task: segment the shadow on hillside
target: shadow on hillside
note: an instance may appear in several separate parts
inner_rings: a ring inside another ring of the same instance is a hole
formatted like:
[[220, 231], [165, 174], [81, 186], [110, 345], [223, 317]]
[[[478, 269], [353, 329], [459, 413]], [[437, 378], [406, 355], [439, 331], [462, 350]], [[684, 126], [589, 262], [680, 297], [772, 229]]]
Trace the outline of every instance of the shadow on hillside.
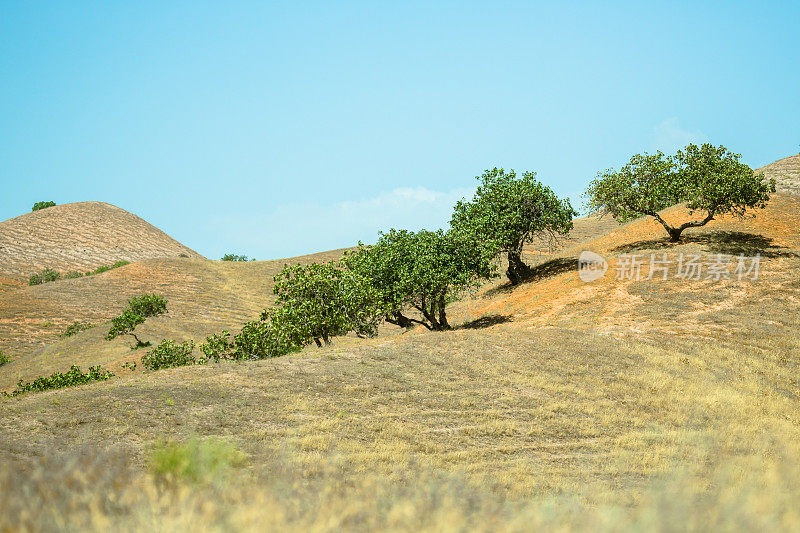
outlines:
[[681, 241], [677, 243], [670, 242], [668, 239], [644, 240], [631, 243], [614, 248], [612, 252], [627, 253], [644, 250], [667, 249], [686, 244], [695, 244], [705, 247], [708, 252], [712, 254], [755, 256], [759, 254], [763, 257], [771, 258], [788, 257], [800, 257], [798, 253], [790, 251], [786, 248], [774, 244], [774, 240], [763, 235], [733, 231], [716, 231], [712, 232], [694, 235], [685, 235]]
[[458, 326], [454, 329], [481, 329], [491, 327], [500, 324], [511, 322], [512, 318], [508, 315], [488, 315], [465, 323]]
[[[578, 258], [555, 258], [531, 267], [530, 272], [519, 285], [533, 282], [537, 282], [563, 273], [571, 271], [577, 272], [578, 266]], [[502, 285], [488, 290], [484, 295], [488, 297], [493, 295], [506, 293], [512, 291], [515, 286], [507, 282]]]

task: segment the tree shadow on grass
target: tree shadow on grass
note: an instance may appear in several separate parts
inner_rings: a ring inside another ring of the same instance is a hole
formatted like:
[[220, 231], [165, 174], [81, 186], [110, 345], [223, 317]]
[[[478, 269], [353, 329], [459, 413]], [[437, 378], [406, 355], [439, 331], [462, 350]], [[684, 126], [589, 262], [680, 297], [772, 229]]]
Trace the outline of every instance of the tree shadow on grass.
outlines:
[[489, 297], [498, 294], [510, 292], [516, 287], [528, 283], [537, 282], [566, 272], [573, 271], [577, 272], [578, 268], [578, 258], [557, 258], [546, 261], [532, 267], [521, 283], [515, 286], [507, 282], [504, 284], [486, 291], [485, 296]]
[[508, 315], [487, 315], [460, 325], [454, 329], [481, 329], [491, 327], [500, 324], [511, 322], [512, 318]]
[[688, 244], [695, 244], [705, 247], [709, 253], [735, 256], [742, 255], [750, 257], [759, 254], [763, 257], [771, 258], [790, 257], [800, 257], [799, 254], [784, 247], [775, 245], [773, 239], [757, 234], [734, 231], [716, 231], [712, 232], [694, 235], [687, 235], [678, 243], [671, 242], [667, 239], [644, 240], [631, 243], [614, 248], [612, 252], [627, 253], [636, 251], [670, 249], [676, 246]]

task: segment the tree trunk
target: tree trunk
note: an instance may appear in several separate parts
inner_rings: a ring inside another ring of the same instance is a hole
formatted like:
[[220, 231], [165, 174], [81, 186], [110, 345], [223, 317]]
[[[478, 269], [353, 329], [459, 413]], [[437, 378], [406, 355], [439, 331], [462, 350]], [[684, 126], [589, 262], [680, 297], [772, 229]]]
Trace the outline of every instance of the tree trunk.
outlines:
[[520, 283], [530, 275], [531, 269], [521, 260], [521, 250], [514, 249], [507, 252], [508, 262], [508, 268], [506, 274], [512, 285], [516, 285]]
[[318, 347], [322, 347], [322, 342], [321, 344], [320, 338], [316, 337], [313, 338], [313, 339], [317, 346]]
[[445, 298], [444, 294], [439, 296], [438, 308], [439, 316], [438, 320], [442, 329], [447, 330], [451, 328], [447, 320], [446, 315], [445, 307], [446, 303], [445, 302]]
[[669, 227], [667, 231], [668, 231], [670, 238], [670, 242], [674, 242], [675, 243], [680, 242], [681, 235], [683, 231], [684, 228], [678, 227], [680, 228], [673, 228]]
[[325, 344], [326, 346], [332, 344], [332, 342], [328, 335], [327, 334], [323, 334], [324, 345]]

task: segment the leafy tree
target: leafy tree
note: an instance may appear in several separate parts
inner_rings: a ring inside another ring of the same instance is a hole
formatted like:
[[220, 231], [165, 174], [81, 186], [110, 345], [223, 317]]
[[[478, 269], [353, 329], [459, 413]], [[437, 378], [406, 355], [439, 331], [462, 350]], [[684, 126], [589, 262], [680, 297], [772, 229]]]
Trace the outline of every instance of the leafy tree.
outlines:
[[32, 212], [55, 206], [56, 206], [56, 203], [52, 201], [41, 201], [35, 203], [32, 208]]
[[[360, 245], [357, 251], [347, 254], [343, 260], [345, 267], [368, 280], [378, 292], [385, 321], [404, 327], [410, 327], [417, 323], [433, 330], [450, 329], [446, 314], [446, 305], [455, 299], [465, 290], [476, 285], [479, 280], [491, 278], [494, 274], [490, 255], [485, 248], [459, 234], [439, 230], [435, 232], [424, 230], [416, 233], [393, 229], [381, 235], [377, 244], [373, 246]], [[421, 319], [406, 315], [408, 307], [417, 310], [421, 315]]]
[[463, 199], [456, 204], [450, 226], [457, 232], [471, 236], [473, 240], [487, 247], [495, 255], [505, 252], [508, 262], [507, 277], [513, 285], [519, 283], [530, 274], [530, 267], [523, 262], [521, 257], [523, 246], [537, 238], [555, 239], [571, 230], [573, 217], [577, 215], [568, 199], [559, 199], [551, 189], [537, 181], [534, 172], [524, 172], [518, 176], [515, 171], [494, 168], [477, 177], [480, 183], [471, 201]]
[[[748, 209], [764, 208], [769, 199], [769, 193], [775, 193], [775, 179], [766, 182], [762, 174], [756, 175], [750, 167], [739, 161], [740, 155], [730, 152], [727, 148], [706, 143], [701, 146], [691, 144], [673, 156], [666, 156], [660, 151], [653, 155], [637, 154], [618, 171], [612, 169], [599, 173], [586, 192], [589, 208], [606, 210], [622, 223], [646, 215], [654, 217], [666, 230], [672, 242], [679, 242], [684, 229], [705, 226], [718, 215], [733, 214], [741, 218], [745, 216]], [[660, 216], [659, 211], [684, 202], [690, 217], [697, 211], [700, 217], [673, 226]]]
[[144, 295], [130, 298], [127, 307], [120, 316], [112, 319], [112, 326], [106, 337], [107, 340], [111, 340], [121, 335], [132, 335], [137, 342], [133, 349], [148, 346], [151, 343], [141, 341], [134, 332], [135, 328], [139, 325], [145, 322], [146, 318], [157, 316], [167, 312], [166, 306], [168, 302], [163, 298], [156, 295]]
[[232, 254], [229, 253], [224, 255], [221, 259], [221, 261], [238, 262], [255, 261], [255, 258], [249, 259], [246, 255], [242, 255]]
[[56, 281], [61, 278], [61, 274], [54, 270], [50, 269], [46, 269], [42, 274], [35, 274], [30, 276], [29, 281], [29, 286], [38, 285], [51, 282]]
[[271, 322], [273, 330], [279, 325], [290, 343], [304, 345], [312, 340], [319, 346], [330, 343], [330, 338], [354, 331], [361, 336], [375, 336], [382, 311], [378, 292], [364, 279], [351, 271], [339, 269], [331, 262], [305, 265], [286, 266], [275, 279], [274, 291], [277, 296], [277, 308], [264, 313], [262, 320]]

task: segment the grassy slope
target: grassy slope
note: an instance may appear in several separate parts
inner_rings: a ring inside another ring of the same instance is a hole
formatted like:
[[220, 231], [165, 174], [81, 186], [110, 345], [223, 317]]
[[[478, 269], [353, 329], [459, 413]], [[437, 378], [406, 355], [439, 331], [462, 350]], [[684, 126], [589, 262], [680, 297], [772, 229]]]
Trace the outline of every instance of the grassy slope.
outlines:
[[[225, 487], [231, 500], [219, 508], [208, 503], [220, 494], [202, 489], [181, 493], [176, 504], [160, 508], [148, 494], [150, 480], [136, 477], [136, 496], [115, 487], [133, 501], [123, 510], [67, 511], [74, 494], [54, 509], [57, 516], [120, 520], [134, 527], [147, 527], [149, 520], [180, 530], [181, 521], [201, 519], [224, 528], [269, 523], [285, 527], [335, 529], [339, 526], [360, 527], [434, 528], [482, 525], [486, 529], [525, 529], [538, 522], [599, 527], [695, 520], [694, 527], [800, 527], [800, 490], [796, 483], [800, 453], [798, 306], [799, 302], [800, 200], [778, 195], [767, 210], [752, 221], [722, 220], [689, 234], [682, 245], [665, 244], [658, 226], [647, 220], [635, 221], [583, 245], [568, 247], [539, 268], [539, 279], [514, 289], [497, 284], [452, 308], [462, 322], [491, 315], [486, 328], [465, 328], [445, 333], [414, 332], [369, 340], [341, 339], [334, 346], [269, 361], [127, 374], [107, 383], [20, 397], [0, 404], [0, 458], [45, 480], [39, 464], [58, 449], [113, 447], [132, 457], [136, 474], [144, 464], [149, 443], [161, 437], [222, 436], [233, 440], [247, 455], [246, 464]], [[619, 281], [612, 274], [620, 253], [763, 253], [763, 276], [758, 282]], [[584, 247], [609, 257], [612, 266], [606, 279], [587, 285], [577, 280], [573, 257]], [[25, 505], [11, 498], [8, 509]], [[561, 498], [580, 504], [566, 507]]]

